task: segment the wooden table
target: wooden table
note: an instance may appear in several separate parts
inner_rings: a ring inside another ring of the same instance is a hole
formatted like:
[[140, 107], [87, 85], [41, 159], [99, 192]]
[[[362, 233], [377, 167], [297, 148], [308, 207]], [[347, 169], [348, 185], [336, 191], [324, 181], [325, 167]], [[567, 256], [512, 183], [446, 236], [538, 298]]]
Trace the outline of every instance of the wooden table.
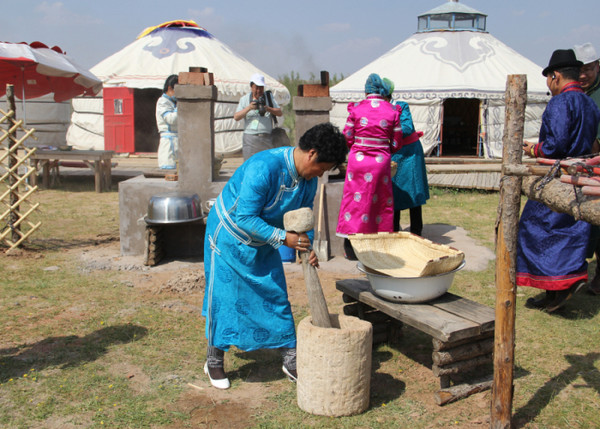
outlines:
[[435, 300], [417, 304], [405, 304], [387, 301], [375, 295], [367, 279], [349, 279], [336, 281], [336, 288], [344, 293], [344, 313], [368, 320], [374, 324], [386, 319], [381, 317], [386, 315], [394, 321], [399, 321], [431, 336], [433, 341], [432, 370], [435, 376], [440, 377], [440, 389], [435, 396], [436, 401], [440, 406], [491, 387], [491, 376], [484, 381], [475, 383], [450, 386], [452, 378], [463, 378], [464, 374], [475, 368], [492, 364], [495, 316], [494, 309], [448, 292]]
[[[97, 150], [71, 150], [67, 151], [55, 150], [37, 150], [30, 158], [36, 169], [38, 168], [38, 163], [42, 163], [42, 182], [44, 187], [49, 187], [50, 183], [50, 170], [52, 165], [58, 165], [60, 161], [80, 161], [94, 172], [95, 180], [95, 188], [96, 192], [101, 192], [110, 190], [111, 184], [111, 173], [112, 165], [111, 161], [115, 151]], [[34, 186], [37, 180], [36, 175], [31, 175]]]

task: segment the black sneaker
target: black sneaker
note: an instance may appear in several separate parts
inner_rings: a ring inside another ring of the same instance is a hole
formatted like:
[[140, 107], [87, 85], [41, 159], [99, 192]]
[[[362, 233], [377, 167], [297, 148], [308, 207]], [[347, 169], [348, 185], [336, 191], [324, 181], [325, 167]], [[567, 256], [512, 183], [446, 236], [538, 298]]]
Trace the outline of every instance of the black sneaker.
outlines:
[[556, 295], [556, 291], [547, 291], [543, 297], [537, 299], [533, 297], [528, 298], [525, 304], [525, 307], [535, 309], [545, 309], [547, 305], [555, 299]]
[[557, 291], [555, 299], [550, 302], [546, 307], [546, 311], [549, 313], [552, 313], [559, 309], [563, 307], [566, 303], [573, 295], [577, 293], [585, 286], [585, 282], [581, 281], [573, 285], [568, 289]]
[[600, 295], [600, 274], [597, 273], [596, 275], [588, 285], [587, 292], [593, 295]]
[[549, 301], [545, 295], [544, 297], [538, 298], [531, 297], [526, 300], [525, 307], [533, 309], [544, 309], [548, 303]]

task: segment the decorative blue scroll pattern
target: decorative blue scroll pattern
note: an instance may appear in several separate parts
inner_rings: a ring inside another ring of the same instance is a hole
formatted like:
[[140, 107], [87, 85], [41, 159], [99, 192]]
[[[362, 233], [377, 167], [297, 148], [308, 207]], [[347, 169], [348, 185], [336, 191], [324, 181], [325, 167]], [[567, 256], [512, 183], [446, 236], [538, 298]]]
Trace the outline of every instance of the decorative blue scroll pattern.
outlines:
[[146, 36], [150, 38], [150, 40], [143, 49], [150, 52], [155, 57], [161, 59], [166, 58], [177, 53], [189, 53], [196, 49], [193, 43], [186, 40], [184, 46], [180, 46], [180, 39], [192, 37], [205, 37], [211, 39], [215, 38], [212, 34], [205, 30], [199, 28], [187, 27], [178, 28], [170, 27], [168, 28], [158, 28]]

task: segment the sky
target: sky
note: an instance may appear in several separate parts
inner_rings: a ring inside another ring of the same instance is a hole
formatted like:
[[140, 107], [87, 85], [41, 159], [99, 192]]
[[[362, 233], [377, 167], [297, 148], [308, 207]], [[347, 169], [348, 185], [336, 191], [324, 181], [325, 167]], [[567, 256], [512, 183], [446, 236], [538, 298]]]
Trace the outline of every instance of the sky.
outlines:
[[[445, 3], [448, 0], [303, 0], [296, 2], [285, 1], [199, 0], [193, 1], [167, 0], [46, 0], [2, 0], [6, 7], [0, 17], [0, 42], [27, 42], [40, 41], [50, 46], [57, 45], [81, 66], [90, 68], [134, 41], [138, 34], [148, 27], [172, 20], [193, 20], [268, 75], [279, 78], [293, 71], [303, 77], [318, 76], [323, 69], [332, 76], [348, 76], [385, 53], [415, 33], [417, 29], [417, 16]], [[575, 44], [591, 42], [600, 54], [600, 0], [503, 0], [459, 0], [464, 4], [487, 15], [487, 32], [542, 67], [546, 66], [553, 50], [570, 48]]]

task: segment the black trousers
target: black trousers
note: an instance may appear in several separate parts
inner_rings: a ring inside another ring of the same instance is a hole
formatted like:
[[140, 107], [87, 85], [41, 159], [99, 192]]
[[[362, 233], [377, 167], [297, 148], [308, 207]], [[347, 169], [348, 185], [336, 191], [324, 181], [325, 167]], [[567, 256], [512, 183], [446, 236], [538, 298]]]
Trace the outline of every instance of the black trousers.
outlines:
[[[422, 212], [422, 206], [417, 206], [419, 207], [409, 208], [410, 222], [410, 232], [417, 235], [421, 236], [423, 227]], [[400, 224], [401, 210], [394, 210], [394, 231], [400, 231]]]

